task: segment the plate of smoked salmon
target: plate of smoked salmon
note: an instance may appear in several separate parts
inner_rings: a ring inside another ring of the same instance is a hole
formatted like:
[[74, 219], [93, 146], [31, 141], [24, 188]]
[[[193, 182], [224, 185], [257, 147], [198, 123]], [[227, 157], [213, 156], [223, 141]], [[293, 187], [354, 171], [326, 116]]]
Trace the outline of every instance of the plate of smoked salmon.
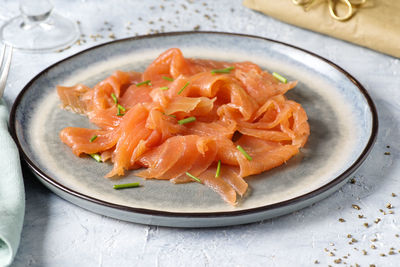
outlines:
[[255, 36], [210, 32], [178, 32], [122, 39], [88, 49], [65, 59], [49, 67], [30, 81], [16, 99], [10, 117], [10, 128], [22, 155], [39, 180], [52, 191], [67, 200], [89, 210], [120, 219], [139, 223], [178, 227], [199, 227], [222, 226], [247, 223], [282, 215], [307, 206], [326, 197], [338, 189], [366, 158], [376, 138], [378, 123], [374, 105], [365, 88], [348, 73], [333, 63], [308, 51], [283, 43]]

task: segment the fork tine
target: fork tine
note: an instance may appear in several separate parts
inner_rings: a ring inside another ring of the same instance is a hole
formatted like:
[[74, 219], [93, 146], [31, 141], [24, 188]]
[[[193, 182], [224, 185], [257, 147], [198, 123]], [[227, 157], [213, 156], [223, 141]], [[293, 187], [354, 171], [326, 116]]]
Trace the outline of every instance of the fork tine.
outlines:
[[[12, 54], [13, 48], [11, 45], [5, 57], [6, 59], [3, 70], [1, 71], [0, 80], [0, 99], [3, 95], [9, 70], [11, 63]], [[4, 56], [7, 44], [3, 50], [1, 62], [2, 61], [3, 64]]]
[[6, 52], [6, 45], [4, 45], [2, 51], [0, 59], [0, 70], [1, 68], [2, 64], [3, 65], [5, 50]]

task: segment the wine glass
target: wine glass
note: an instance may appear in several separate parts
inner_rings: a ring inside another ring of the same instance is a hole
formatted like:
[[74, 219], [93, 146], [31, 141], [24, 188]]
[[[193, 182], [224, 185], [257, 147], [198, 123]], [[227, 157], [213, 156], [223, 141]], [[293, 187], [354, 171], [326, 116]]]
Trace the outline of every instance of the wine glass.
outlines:
[[74, 43], [79, 38], [79, 30], [76, 23], [58, 14], [53, 12], [53, 4], [48, 0], [20, 0], [19, 7], [21, 14], [18, 16], [11, 19], [1, 26], [0, 31], [0, 40], [5, 43], [11, 45], [15, 48], [28, 51], [35, 51], [42, 52], [59, 50], [67, 47]]

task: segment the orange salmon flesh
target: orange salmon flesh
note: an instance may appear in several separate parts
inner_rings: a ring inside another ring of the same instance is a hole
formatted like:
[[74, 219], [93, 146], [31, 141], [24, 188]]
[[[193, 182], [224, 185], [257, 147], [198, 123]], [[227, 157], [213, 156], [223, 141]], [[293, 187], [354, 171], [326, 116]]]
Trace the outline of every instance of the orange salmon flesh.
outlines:
[[[284, 163], [299, 152], [300, 148], [304, 146], [310, 133], [307, 115], [301, 105], [286, 98], [284, 94], [296, 86], [297, 82], [282, 83], [272, 75], [251, 62], [226, 62], [210, 60], [185, 58], [179, 48], [171, 48], [163, 53], [149, 65], [143, 73], [115, 71], [112, 75], [91, 88], [81, 84], [70, 87], [58, 86], [57, 91], [64, 108], [85, 115], [98, 129], [67, 127], [60, 132], [60, 140], [70, 147], [76, 156], [98, 153], [103, 161], [110, 161], [113, 165], [112, 170], [104, 176], [111, 179], [122, 176], [129, 170], [139, 169], [135, 174], [146, 179], [164, 179], [177, 184], [181, 183], [196, 182], [206, 185], [220, 195], [223, 200], [232, 205], [236, 205], [239, 197], [244, 196], [248, 188], [245, 177], [261, 173]], [[220, 167], [217, 175], [217, 165], [220, 160]], [[193, 179], [187, 173], [197, 178]]]

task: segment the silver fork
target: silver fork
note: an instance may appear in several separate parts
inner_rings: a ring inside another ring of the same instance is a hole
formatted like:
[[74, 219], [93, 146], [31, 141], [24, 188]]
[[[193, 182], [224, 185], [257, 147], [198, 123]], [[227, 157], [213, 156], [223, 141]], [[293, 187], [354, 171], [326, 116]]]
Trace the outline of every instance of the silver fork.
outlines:
[[[6, 82], [9, 71], [9, 70], [11, 63], [13, 47], [8, 45], [4, 45], [0, 59], [0, 98], [2, 98], [6, 86]], [[3, 67], [3, 62], [5, 61], [4, 65]]]

